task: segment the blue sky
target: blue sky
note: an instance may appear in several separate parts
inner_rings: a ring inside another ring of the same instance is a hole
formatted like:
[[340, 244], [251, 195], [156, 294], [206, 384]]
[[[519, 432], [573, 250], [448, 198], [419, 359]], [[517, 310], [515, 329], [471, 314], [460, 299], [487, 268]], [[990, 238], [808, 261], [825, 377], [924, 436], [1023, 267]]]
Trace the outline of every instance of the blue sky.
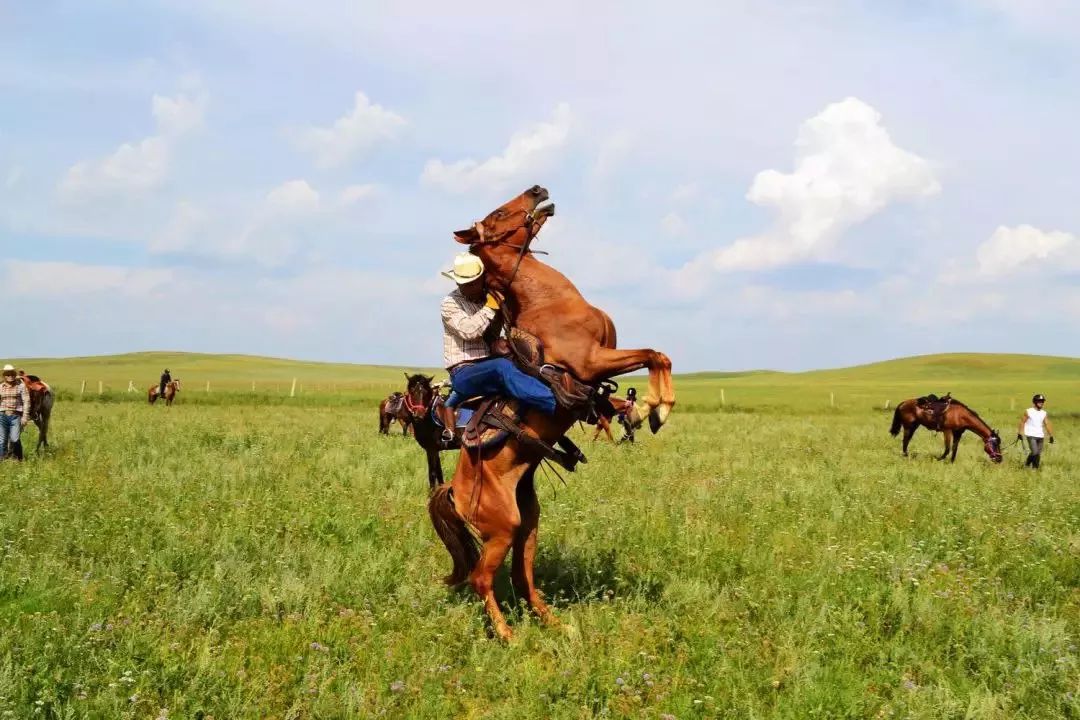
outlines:
[[458, 249], [450, 235], [532, 183], [548, 186], [559, 209], [538, 242], [594, 303], [613, 314], [623, 346], [650, 346], [669, 352], [678, 370], [824, 367], [940, 351], [1004, 351], [1080, 355], [1080, 202], [1080, 94], [1080, 9], [1066, 0], [945, 0], [915, 3], [838, 0], [637, 3], [453, 4], [259, 1], [53, 2], [0, 4], [0, 233], [9, 246], [0, 267], [5, 287], [37, 315], [7, 353], [60, 356], [152, 349], [240, 352], [413, 366], [439, 363], [438, 299], [447, 288], [438, 275]]

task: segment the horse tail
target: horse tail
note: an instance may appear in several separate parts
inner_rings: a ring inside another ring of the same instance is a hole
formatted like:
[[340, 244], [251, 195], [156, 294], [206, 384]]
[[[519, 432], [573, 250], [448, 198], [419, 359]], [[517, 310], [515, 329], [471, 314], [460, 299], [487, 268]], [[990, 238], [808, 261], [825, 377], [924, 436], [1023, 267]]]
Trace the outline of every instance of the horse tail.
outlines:
[[900, 406], [899, 403], [894, 411], [892, 424], [890, 430], [890, 434], [894, 436], [898, 435], [902, 426]]
[[480, 554], [476, 540], [455, 508], [451, 485], [438, 485], [431, 494], [428, 504], [428, 509], [434, 528], [451, 556], [453, 563], [453, 571], [444, 579], [447, 585], [456, 586], [465, 582], [479, 560]]

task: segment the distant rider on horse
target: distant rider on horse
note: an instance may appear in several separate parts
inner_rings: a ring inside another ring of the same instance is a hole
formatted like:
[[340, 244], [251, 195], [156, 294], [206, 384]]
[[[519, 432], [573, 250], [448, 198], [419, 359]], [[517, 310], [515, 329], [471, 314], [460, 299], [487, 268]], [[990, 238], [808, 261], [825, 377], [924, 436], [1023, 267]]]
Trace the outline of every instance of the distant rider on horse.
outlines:
[[158, 397], [164, 397], [166, 387], [172, 380], [170, 372], [168, 368], [165, 368], [160, 378], [159, 390]]
[[500, 395], [516, 398], [522, 405], [550, 415], [557, 409], [554, 394], [546, 384], [522, 371], [509, 358], [493, 356], [486, 333], [498, 326], [496, 322], [501, 300], [486, 289], [483, 264], [479, 257], [465, 251], [455, 257], [452, 271], [445, 274], [457, 283], [457, 288], [444, 298], [440, 307], [444, 332], [444, 365], [450, 375], [452, 392], [440, 410], [440, 417], [444, 425], [444, 439], [452, 439], [456, 420], [455, 408], [466, 399], [477, 396]]

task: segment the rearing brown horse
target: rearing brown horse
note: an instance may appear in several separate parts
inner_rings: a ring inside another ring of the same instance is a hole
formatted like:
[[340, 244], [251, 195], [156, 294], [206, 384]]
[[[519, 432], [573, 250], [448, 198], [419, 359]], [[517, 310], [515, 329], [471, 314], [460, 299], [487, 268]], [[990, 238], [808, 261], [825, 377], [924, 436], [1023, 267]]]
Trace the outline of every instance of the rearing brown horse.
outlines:
[[1001, 440], [996, 430], [992, 429], [976, 412], [961, 402], [948, 396], [942, 398], [930, 397], [912, 398], [899, 403], [895, 409], [890, 433], [894, 436], [898, 435], [902, 427], [904, 431], [902, 445], [904, 457], [908, 455], [908, 445], [914, 433], [920, 425], [934, 431], [942, 431], [944, 439], [944, 451], [939, 459], [943, 460], [951, 454], [950, 462], [955, 462], [960, 439], [967, 429], [983, 438], [985, 452], [994, 463], [1002, 462]]
[[[565, 367], [580, 381], [592, 384], [639, 368], [649, 369], [649, 391], [644, 401], [654, 433], [665, 422], [675, 402], [670, 359], [655, 350], [616, 350], [616, 330], [609, 316], [589, 304], [563, 274], [536, 259], [527, 248], [553, 210], [547, 190], [536, 185], [500, 207], [472, 227], [454, 234], [458, 242], [464, 243], [483, 260], [489, 288], [504, 295], [504, 312], [511, 324], [538, 337], [544, 345], [545, 361]], [[542, 458], [535, 452], [511, 437], [504, 445], [481, 451], [462, 450], [452, 482], [434, 488], [428, 506], [434, 527], [453, 559], [453, 570], [445, 581], [453, 586], [468, 581], [482, 599], [496, 634], [505, 640], [512, 636], [493, 594], [493, 578], [508, 553], [512, 551], [511, 582], [545, 624], [558, 622], [535, 586], [533, 572], [540, 509], [533, 477]], [[527, 431], [550, 445], [563, 436], [576, 420], [574, 413], [560, 407], [552, 416], [530, 410], [523, 419]]]

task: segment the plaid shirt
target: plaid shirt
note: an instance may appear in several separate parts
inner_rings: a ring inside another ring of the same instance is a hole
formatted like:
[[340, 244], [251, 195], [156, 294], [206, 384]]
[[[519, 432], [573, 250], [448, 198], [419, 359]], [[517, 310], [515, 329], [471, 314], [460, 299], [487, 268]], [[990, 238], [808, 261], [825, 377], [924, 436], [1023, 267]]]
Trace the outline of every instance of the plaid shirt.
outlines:
[[29, 421], [30, 405], [29, 391], [24, 383], [19, 379], [13, 384], [0, 380], [0, 411], [4, 414], [21, 414], [24, 420]]
[[441, 311], [444, 330], [444, 367], [449, 368], [463, 362], [479, 360], [490, 356], [490, 349], [483, 335], [496, 316], [495, 310], [487, 307], [484, 302], [473, 302], [465, 298], [458, 288], [442, 300]]

